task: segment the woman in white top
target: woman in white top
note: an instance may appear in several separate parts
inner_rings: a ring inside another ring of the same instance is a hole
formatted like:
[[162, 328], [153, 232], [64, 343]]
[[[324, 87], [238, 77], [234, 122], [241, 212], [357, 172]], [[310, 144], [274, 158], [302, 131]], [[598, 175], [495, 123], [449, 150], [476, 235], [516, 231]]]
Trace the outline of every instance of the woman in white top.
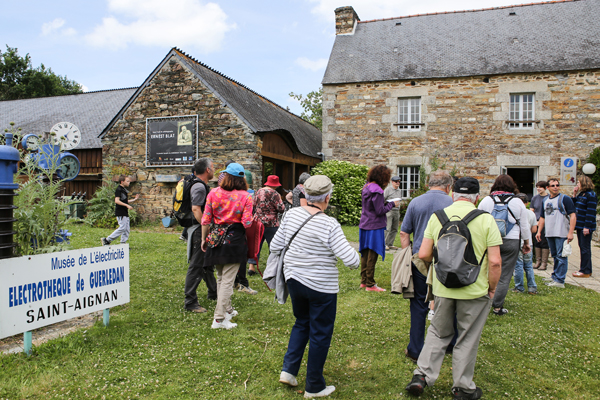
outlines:
[[480, 203], [478, 207], [480, 209], [492, 213], [495, 206], [495, 202], [501, 202], [512, 196], [508, 203], [508, 224], [514, 224], [510, 230], [507, 229], [506, 235], [503, 238], [503, 243], [500, 247], [502, 262], [502, 270], [501, 274], [492, 303], [493, 311], [495, 315], [504, 315], [509, 311], [503, 307], [505, 298], [514, 272], [518, 256], [521, 249], [521, 238], [524, 242], [522, 249], [523, 254], [528, 254], [531, 250], [530, 246], [531, 238], [531, 232], [528, 220], [526, 207], [521, 200], [513, 196], [517, 189], [516, 185], [512, 177], [503, 174], [498, 176], [492, 186], [490, 196], [486, 196]]
[[[333, 186], [329, 177], [318, 175], [310, 178], [304, 183], [307, 205], [290, 209], [287, 213], [271, 243], [271, 252], [280, 253], [294, 234], [298, 232], [285, 254], [284, 263], [284, 275], [289, 292], [296, 321], [292, 329], [279, 381], [292, 386], [298, 386], [297, 377], [306, 345], [310, 339], [305, 388], [305, 398], [328, 396], [335, 390], [335, 386], [326, 386], [323, 374], [323, 368], [330, 346], [336, 314], [337, 294], [339, 290], [337, 263], [337, 258], [351, 268], [357, 268], [360, 262], [359, 255], [350, 245], [344, 235], [340, 225], [336, 220], [321, 212], [326, 209], [330, 199]], [[315, 214], [320, 214], [314, 216], [303, 226], [304, 221]]]

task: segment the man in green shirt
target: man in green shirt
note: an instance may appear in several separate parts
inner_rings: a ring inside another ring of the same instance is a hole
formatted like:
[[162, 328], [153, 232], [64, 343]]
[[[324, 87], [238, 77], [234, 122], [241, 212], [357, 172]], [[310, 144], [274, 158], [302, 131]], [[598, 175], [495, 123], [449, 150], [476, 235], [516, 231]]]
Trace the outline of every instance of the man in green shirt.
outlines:
[[[447, 288], [437, 278], [435, 272], [431, 273], [433, 281], [433, 293], [435, 297], [435, 314], [428, 330], [423, 349], [418, 359], [412, 380], [405, 390], [414, 395], [420, 395], [426, 386], [433, 386], [439, 375], [446, 349], [454, 335], [453, 321], [455, 314], [458, 322], [458, 339], [453, 352], [453, 391], [454, 399], [480, 399], [483, 391], [474, 384], [473, 377], [478, 347], [482, 331], [489, 314], [489, 309], [501, 272], [501, 259], [499, 247], [502, 243], [502, 239], [494, 219], [489, 213], [476, 217], [468, 226], [471, 236], [473, 249], [478, 260], [482, 258], [487, 248], [487, 255], [483, 260], [478, 278], [473, 284], [460, 288]], [[479, 183], [475, 178], [465, 177], [458, 180], [454, 185], [453, 196], [454, 203], [443, 210], [451, 221], [464, 218], [469, 212], [476, 209], [475, 205], [479, 198]], [[419, 252], [419, 258], [431, 263], [433, 257], [433, 250], [442, 227], [435, 213], [429, 220]], [[443, 252], [444, 248], [438, 248], [438, 253]]]

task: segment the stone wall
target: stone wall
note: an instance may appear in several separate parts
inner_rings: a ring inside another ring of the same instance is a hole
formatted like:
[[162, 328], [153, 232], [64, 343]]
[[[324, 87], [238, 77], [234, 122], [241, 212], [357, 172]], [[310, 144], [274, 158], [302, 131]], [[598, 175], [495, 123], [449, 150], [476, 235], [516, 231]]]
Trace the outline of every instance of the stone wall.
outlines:
[[[325, 85], [323, 99], [323, 151], [327, 159], [347, 160], [371, 166], [382, 162], [392, 167], [403, 165], [426, 165], [435, 154], [450, 169], [456, 165], [459, 175], [474, 176], [482, 182], [484, 192], [488, 190], [502, 166], [517, 167], [537, 167], [539, 180], [559, 175], [560, 156], [575, 156], [585, 160], [594, 147], [600, 145], [600, 70], [562, 73], [505, 75], [486, 78], [478, 77]], [[535, 129], [508, 129], [509, 93], [535, 93]], [[403, 132], [398, 130], [398, 97], [421, 97], [421, 131]], [[573, 188], [564, 188], [568, 192]]]
[[260, 138], [252, 133], [250, 129], [185, 67], [172, 58], [162, 68], [140, 95], [103, 139], [103, 161], [105, 169], [113, 165], [127, 166], [138, 181], [131, 186], [132, 193], [141, 193], [140, 200], [134, 205], [144, 218], [156, 219], [162, 217], [163, 210], [171, 211], [172, 207], [172, 197], [175, 187], [175, 183], [160, 183], [156, 181], [156, 174], [163, 175], [177, 174], [182, 176], [190, 173], [191, 167], [145, 167], [146, 141], [146, 118], [177, 116], [198, 115], [198, 137], [199, 157], [211, 157], [217, 170], [224, 169], [225, 161], [232, 159], [241, 164], [252, 172], [255, 187], [260, 187], [262, 164]]

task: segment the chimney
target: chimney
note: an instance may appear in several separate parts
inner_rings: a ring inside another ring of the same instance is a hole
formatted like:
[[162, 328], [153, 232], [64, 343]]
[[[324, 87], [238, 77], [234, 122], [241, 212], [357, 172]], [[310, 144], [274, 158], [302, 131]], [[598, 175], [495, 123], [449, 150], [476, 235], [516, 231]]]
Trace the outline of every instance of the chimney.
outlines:
[[344, 35], [353, 34], [355, 25], [360, 19], [355, 11], [352, 6], [347, 6], [335, 9], [336, 21], [336, 35]]

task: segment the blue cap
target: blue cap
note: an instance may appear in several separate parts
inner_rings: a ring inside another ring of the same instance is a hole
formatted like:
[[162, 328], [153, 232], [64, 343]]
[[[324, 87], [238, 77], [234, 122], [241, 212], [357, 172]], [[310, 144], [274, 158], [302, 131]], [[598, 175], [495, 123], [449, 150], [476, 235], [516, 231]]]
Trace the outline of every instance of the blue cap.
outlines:
[[233, 176], [244, 177], [245, 175], [245, 171], [243, 166], [237, 163], [232, 163], [227, 166], [227, 168], [223, 171]]

